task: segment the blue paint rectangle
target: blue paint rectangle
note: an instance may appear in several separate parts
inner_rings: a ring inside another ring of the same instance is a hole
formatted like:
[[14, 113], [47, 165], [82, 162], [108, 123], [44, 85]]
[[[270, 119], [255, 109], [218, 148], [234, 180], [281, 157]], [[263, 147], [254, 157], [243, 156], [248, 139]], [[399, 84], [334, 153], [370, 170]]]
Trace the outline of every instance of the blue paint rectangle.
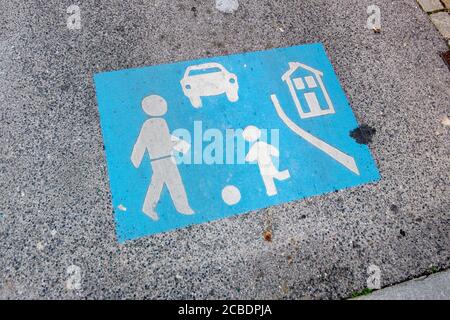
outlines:
[[133, 69], [95, 74], [95, 84], [106, 155], [119, 242], [227, 217], [283, 203], [379, 180], [380, 176], [367, 146], [356, 143], [348, 134], [358, 125], [343, 91], [321, 43], [297, 46]]

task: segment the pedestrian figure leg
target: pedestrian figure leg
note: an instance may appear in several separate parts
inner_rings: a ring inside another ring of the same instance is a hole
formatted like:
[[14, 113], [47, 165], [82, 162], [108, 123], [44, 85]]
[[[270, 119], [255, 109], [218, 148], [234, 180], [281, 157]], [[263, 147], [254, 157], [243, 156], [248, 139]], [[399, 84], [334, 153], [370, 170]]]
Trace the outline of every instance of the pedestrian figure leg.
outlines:
[[184, 185], [179, 172], [177, 165], [174, 163], [172, 158], [167, 158], [169, 159], [159, 160], [164, 163], [164, 169], [165, 181], [175, 207], [178, 212], [183, 214], [190, 215], [195, 213], [190, 206], [188, 200]]
[[275, 177], [277, 180], [282, 181], [287, 179], [290, 178], [290, 174], [288, 170], [283, 170], [285, 171], [277, 172], [277, 173]]
[[266, 190], [267, 195], [270, 196], [276, 195], [277, 193], [276, 187], [274, 181], [274, 177], [271, 175], [262, 175], [263, 180]]
[[164, 183], [163, 177], [161, 172], [157, 169], [157, 165], [152, 164], [153, 176], [152, 174], [151, 182], [148, 188], [148, 190], [145, 198], [143, 207], [142, 211], [148, 216], [155, 221], [159, 220], [159, 217], [155, 210], [157, 204], [160, 198], [160, 197]]

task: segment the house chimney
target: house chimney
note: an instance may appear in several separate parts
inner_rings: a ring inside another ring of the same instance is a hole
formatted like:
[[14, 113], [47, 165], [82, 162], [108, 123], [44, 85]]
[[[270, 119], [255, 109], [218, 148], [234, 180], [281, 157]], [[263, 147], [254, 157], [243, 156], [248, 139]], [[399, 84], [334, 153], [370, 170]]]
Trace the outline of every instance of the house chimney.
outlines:
[[297, 62], [290, 62], [288, 63], [290, 68], [291, 69], [297, 68], [296, 67], [300, 64]]

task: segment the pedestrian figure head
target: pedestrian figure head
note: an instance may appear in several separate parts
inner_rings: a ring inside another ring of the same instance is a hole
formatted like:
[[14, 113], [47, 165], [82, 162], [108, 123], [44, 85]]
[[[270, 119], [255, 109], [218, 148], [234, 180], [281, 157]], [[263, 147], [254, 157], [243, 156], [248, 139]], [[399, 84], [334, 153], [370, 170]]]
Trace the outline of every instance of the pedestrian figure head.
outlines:
[[258, 141], [261, 136], [261, 131], [257, 127], [250, 125], [252, 126], [247, 126], [242, 133], [243, 137], [246, 141], [253, 142]]
[[162, 97], [157, 95], [152, 95], [145, 97], [142, 101], [141, 106], [142, 104], [142, 108], [148, 115], [157, 117], [159, 116], [163, 116], [167, 111], [167, 104], [166, 100]]

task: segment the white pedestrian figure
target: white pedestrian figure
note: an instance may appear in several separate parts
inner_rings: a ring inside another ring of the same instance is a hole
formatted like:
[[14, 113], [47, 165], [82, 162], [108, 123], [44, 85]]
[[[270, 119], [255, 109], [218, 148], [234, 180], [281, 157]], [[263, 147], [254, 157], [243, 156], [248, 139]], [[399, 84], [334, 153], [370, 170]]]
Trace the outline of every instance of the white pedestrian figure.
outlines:
[[142, 211], [152, 219], [156, 221], [159, 217], [155, 209], [160, 198], [163, 187], [166, 185], [176, 209], [180, 213], [188, 215], [195, 214], [189, 204], [185, 189], [176, 163], [173, 157], [173, 151], [179, 143], [179, 139], [174, 138], [170, 133], [167, 123], [162, 117], [167, 111], [167, 103], [164, 98], [156, 95], [152, 95], [144, 98], [142, 102], [142, 107], [145, 112], [152, 117], [145, 122], [142, 127], [132, 152], [131, 159], [133, 165], [138, 169], [147, 150], [151, 161], [152, 173], [151, 181], [143, 205]]
[[267, 196], [273, 196], [277, 194], [277, 190], [274, 181], [275, 179], [282, 181], [290, 178], [290, 174], [288, 170], [280, 171], [277, 168], [274, 164], [272, 157], [276, 157], [279, 158], [279, 150], [274, 146], [259, 140], [261, 136], [261, 132], [256, 126], [247, 126], [243, 132], [243, 138], [250, 142], [254, 142], [245, 158], [246, 162], [252, 162], [257, 161], [259, 168], [266, 190]]

